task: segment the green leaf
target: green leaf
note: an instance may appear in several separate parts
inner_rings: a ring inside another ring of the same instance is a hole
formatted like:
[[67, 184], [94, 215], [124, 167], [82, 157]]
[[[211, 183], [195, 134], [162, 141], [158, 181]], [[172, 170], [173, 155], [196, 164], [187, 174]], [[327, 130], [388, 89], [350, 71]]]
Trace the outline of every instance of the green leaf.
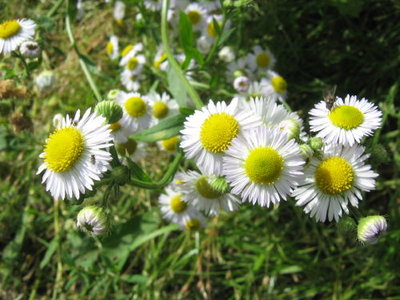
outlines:
[[53, 238], [53, 239], [50, 243], [44, 256], [42, 260], [39, 265], [40, 269], [44, 268], [49, 262], [51, 258], [57, 249], [58, 243], [59, 243], [59, 239], [56, 237], [57, 238]]
[[186, 49], [194, 48], [193, 47], [194, 43], [194, 39], [192, 27], [192, 24], [189, 18], [184, 12], [180, 12], [179, 15], [179, 35], [180, 43], [186, 54]]
[[160, 121], [158, 124], [148, 129], [143, 130], [136, 134], [131, 137], [137, 140], [147, 142], [152, 142], [167, 139], [172, 137], [178, 135], [180, 131], [183, 127], [183, 123], [187, 117], [181, 114], [180, 115], [172, 116]]
[[186, 90], [182, 87], [182, 84], [180, 79], [179, 76], [174, 68], [172, 68], [170, 64], [168, 65], [167, 76], [169, 90], [180, 107], [188, 106], [187, 105], [188, 99]]
[[133, 160], [128, 159], [128, 164], [132, 175], [140, 180], [147, 182], [152, 182], [151, 178], [145, 173], [139, 165], [132, 161]]

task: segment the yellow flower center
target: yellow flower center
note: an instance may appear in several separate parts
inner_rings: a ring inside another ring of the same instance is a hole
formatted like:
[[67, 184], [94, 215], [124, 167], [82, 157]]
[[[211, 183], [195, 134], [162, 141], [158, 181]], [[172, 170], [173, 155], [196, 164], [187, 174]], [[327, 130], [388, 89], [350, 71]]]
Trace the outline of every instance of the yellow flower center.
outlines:
[[170, 205], [171, 209], [176, 213], [181, 213], [181, 212], [185, 211], [186, 207], [187, 207], [187, 203], [183, 201], [182, 200], [182, 196], [183, 195], [180, 194], [176, 195], [171, 198]]
[[117, 151], [122, 155], [126, 155], [126, 154], [130, 155], [134, 154], [137, 148], [137, 142], [133, 139], [130, 138], [126, 143], [118, 144], [117, 147]]
[[259, 147], [251, 150], [244, 163], [245, 172], [252, 182], [268, 185], [273, 184], [279, 178], [281, 173], [283, 169], [283, 159], [278, 151], [269, 146], [267, 147]]
[[158, 102], [155, 102], [152, 108], [153, 110], [153, 116], [158, 119], [161, 119], [167, 116], [169, 111], [167, 104], [161, 101], [156, 101]]
[[333, 195], [337, 195], [350, 189], [352, 186], [354, 178], [354, 172], [352, 166], [344, 159], [340, 157], [333, 157], [326, 159], [320, 163], [315, 172], [315, 179], [317, 187], [327, 194]]
[[127, 68], [130, 70], [132, 70], [136, 69], [136, 68], [138, 64], [138, 59], [135, 57], [131, 57], [133, 58], [130, 58], [127, 64]]
[[125, 108], [128, 114], [132, 117], [139, 117], [143, 116], [146, 112], [147, 108], [145, 101], [142, 98], [138, 97], [132, 97], [128, 99], [127, 99], [125, 103]]
[[54, 172], [64, 172], [70, 170], [80, 158], [85, 148], [85, 143], [84, 138], [80, 130], [74, 127], [69, 127], [65, 128], [56, 130], [51, 134], [46, 142], [44, 149], [44, 160], [47, 165], [48, 169]]
[[223, 194], [213, 188], [209, 183], [206, 177], [204, 176], [202, 176], [196, 181], [195, 186], [199, 194], [208, 199], [215, 199], [221, 197]]
[[256, 62], [259, 67], [265, 68], [269, 66], [270, 62], [270, 56], [266, 53], [260, 53], [256, 58]]
[[0, 24], [0, 38], [3, 39], [7, 39], [16, 35], [20, 32], [21, 28], [21, 26], [18, 21], [14, 20], [10, 20], [12, 21], [6, 21]]
[[[207, 31], [208, 35], [212, 37], [212, 38], [216, 38], [217, 36], [217, 32], [214, 25], [214, 24], [213, 20], [212, 22], [208, 23], [207, 27]], [[222, 24], [217, 22], [220, 27]]]
[[228, 149], [230, 145], [232, 140], [236, 137], [239, 131], [239, 124], [233, 116], [226, 113], [216, 113], [207, 118], [201, 126], [200, 139], [202, 145], [207, 151], [215, 153], [219, 153], [223, 152]]
[[196, 25], [201, 21], [202, 17], [199, 11], [194, 10], [187, 12], [187, 15], [189, 18], [192, 24], [192, 25]]
[[109, 56], [110, 55], [113, 53], [113, 43], [109, 41], [106, 46], [106, 52]]
[[185, 223], [187, 229], [191, 231], [198, 231], [200, 229], [201, 225], [200, 221], [196, 219], [192, 219], [188, 221], [187, 220], [186, 225]]
[[121, 129], [121, 124], [118, 122], [114, 123], [113, 123], [109, 125], [109, 129], [113, 132], [115, 132]]
[[287, 83], [285, 79], [283, 77], [279, 76], [274, 76], [271, 81], [273, 87], [276, 92], [281, 94], [286, 92], [287, 87]]
[[176, 136], [162, 141], [161, 143], [164, 150], [165, 150], [172, 153], [176, 151], [177, 149], [178, 144], [180, 140], [178, 136]]
[[133, 45], [129, 45], [125, 47], [121, 52], [121, 56], [123, 57], [127, 55], [133, 48]]
[[363, 113], [358, 109], [355, 107], [347, 105], [340, 105], [342, 106], [335, 107], [329, 114], [329, 118], [334, 125], [341, 128], [346, 130], [350, 130], [356, 128], [361, 124], [363, 123], [364, 119]]
[[153, 64], [155, 68], [159, 70], [160, 68], [161, 63], [165, 61], [167, 59], [167, 55], [166, 54], [162, 54], [159, 59], [155, 60]]

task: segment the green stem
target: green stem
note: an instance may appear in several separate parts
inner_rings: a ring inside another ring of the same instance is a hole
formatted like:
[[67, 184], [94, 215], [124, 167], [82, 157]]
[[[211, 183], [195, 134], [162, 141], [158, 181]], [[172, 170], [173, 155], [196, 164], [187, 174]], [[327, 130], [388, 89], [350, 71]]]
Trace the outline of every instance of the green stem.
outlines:
[[63, 4], [64, 0], [58, 0], [47, 14], [47, 17], [52, 17], [61, 6]]
[[[220, 34], [219, 34], [216, 39], [215, 39], [212, 47], [204, 63], [204, 65], [207, 65], [211, 60], [214, 56], [217, 49], [219, 45], [220, 41], [222, 35]], [[223, 32], [225, 25], [227, 20], [225, 14], [223, 16], [223, 20], [222, 25], [220, 29], [221, 29], [221, 33]]]
[[14, 51], [12, 52], [13, 56], [17, 57], [22, 63], [24, 67], [26, 74], [26, 78], [30, 79], [30, 73], [29, 68], [26, 62], [24, 57], [19, 53], [16, 51]]
[[74, 37], [72, 32], [71, 25], [69, 10], [69, 0], [67, 0], [66, 5], [67, 3], [66, 22], [66, 29], [70, 42], [78, 56], [81, 67], [90, 86], [97, 100], [97, 101], [101, 101], [102, 99], [101, 95], [90, 73], [86, 63], [81, 53], [78, 48]]
[[194, 103], [197, 109], [200, 109], [204, 106], [198, 94], [188, 81], [183, 72], [172, 53], [170, 46], [169, 48], [168, 39], [167, 16], [168, 9], [169, 5], [169, 0], [163, 0], [162, 6], [161, 25], [161, 36], [163, 47], [168, 58], [169, 63], [174, 70], [178, 76], [184, 88]]
[[55, 237], [57, 240], [57, 254], [56, 252], [57, 259], [57, 271], [55, 281], [53, 288], [52, 300], [53, 299], [58, 299], [58, 296], [61, 285], [62, 274], [62, 270], [61, 251], [61, 245], [60, 228], [59, 221], [60, 201], [62, 200], [56, 199], [58, 200], [54, 200], [54, 223]]
[[175, 157], [173, 161], [169, 166], [163, 177], [158, 181], [154, 182], [147, 182], [140, 180], [136, 178], [131, 178], [131, 185], [132, 185], [147, 189], [161, 189], [171, 181], [173, 176], [176, 172], [183, 157], [183, 153], [178, 153]]

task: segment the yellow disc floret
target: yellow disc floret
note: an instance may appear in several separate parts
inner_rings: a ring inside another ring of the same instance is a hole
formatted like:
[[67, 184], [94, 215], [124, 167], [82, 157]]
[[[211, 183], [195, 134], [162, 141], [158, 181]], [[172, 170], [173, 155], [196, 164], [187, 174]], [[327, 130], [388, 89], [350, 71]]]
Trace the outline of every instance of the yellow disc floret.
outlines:
[[159, 70], [160, 68], [161, 63], [165, 61], [167, 59], [167, 55], [166, 54], [162, 54], [158, 59], [154, 61], [153, 66], [157, 69]]
[[123, 57], [127, 55], [133, 48], [133, 45], [129, 45], [125, 47], [121, 52], [121, 56]]
[[84, 138], [80, 130], [74, 127], [66, 127], [68, 128], [58, 129], [53, 133], [51, 134], [46, 142], [44, 149], [44, 160], [47, 165], [48, 169], [54, 172], [64, 172], [70, 170], [80, 158], [85, 148]]
[[138, 59], [135, 57], [131, 57], [133, 58], [130, 58], [127, 64], [127, 68], [130, 70], [132, 70], [136, 69], [136, 68], [138, 64]]
[[3, 39], [7, 39], [16, 35], [20, 32], [21, 28], [21, 26], [18, 21], [14, 20], [9, 20], [11, 21], [6, 21], [0, 24], [0, 38]]
[[270, 62], [270, 56], [266, 53], [260, 53], [256, 58], [256, 62], [259, 67], [266, 68], [269, 66]]
[[213, 114], [205, 120], [201, 127], [200, 138], [201, 143], [204, 148], [210, 152], [217, 153], [223, 152], [228, 149], [230, 145], [232, 140], [236, 137], [239, 132], [239, 124], [233, 116], [226, 113], [216, 113]]
[[152, 107], [153, 112], [153, 116], [158, 119], [161, 119], [167, 116], [169, 111], [167, 104], [161, 101], [158, 101], [154, 103]]
[[187, 220], [186, 225], [185, 223], [187, 229], [191, 231], [196, 231], [200, 229], [201, 225], [200, 221], [196, 219], [192, 219], [188, 221]]
[[333, 157], [326, 159], [320, 163], [315, 172], [315, 179], [317, 187], [327, 194], [333, 195], [337, 195], [342, 193], [348, 190], [352, 187], [354, 178], [354, 172], [352, 166], [344, 159], [340, 157]]
[[128, 99], [127, 99], [124, 106], [128, 114], [132, 117], [139, 117], [143, 116], [146, 112], [147, 108], [147, 106], [145, 102], [142, 98], [138, 97], [132, 97]]
[[244, 167], [246, 174], [250, 179], [253, 182], [267, 185], [274, 184], [279, 177], [283, 169], [283, 159], [277, 150], [276, 150], [271, 147], [259, 147], [251, 150], [244, 163]]
[[281, 94], [286, 92], [287, 88], [287, 83], [285, 79], [283, 77], [279, 76], [274, 76], [271, 81], [271, 83], [273, 87], [276, 92]]
[[215, 199], [220, 197], [224, 194], [214, 189], [209, 183], [206, 177], [205, 176], [201, 176], [196, 182], [195, 185], [195, 187], [198, 193], [204, 197], [208, 199]]
[[113, 48], [114, 50], [113, 44], [112, 42], [108, 42], [106, 46], [106, 52], [109, 56], [110, 55], [113, 53]]
[[[217, 36], [217, 32], [214, 25], [214, 22], [209, 22], [211, 23], [208, 23], [207, 27], [207, 31], [208, 35], [212, 37], [212, 38], [216, 38]], [[218, 23], [218, 25], [222, 25], [220, 24]]]
[[182, 200], [182, 196], [183, 195], [180, 194], [176, 195], [171, 198], [170, 205], [171, 209], [176, 213], [181, 213], [181, 212], [185, 211], [186, 207], [187, 207], [187, 203], [183, 201]]
[[199, 12], [199, 11], [194, 10], [187, 12], [187, 15], [189, 18], [192, 24], [192, 25], [196, 25], [201, 21], [202, 17], [200, 13]]
[[121, 125], [119, 122], [115, 122], [117, 123], [113, 123], [109, 125], [109, 129], [113, 132], [115, 132], [121, 129], [122, 126]]
[[177, 149], [178, 144], [180, 140], [178, 136], [176, 136], [162, 141], [161, 142], [163, 149], [167, 151], [172, 153], [176, 151]]
[[363, 123], [364, 119], [363, 113], [357, 108], [352, 106], [346, 105], [342, 105], [332, 109], [329, 114], [329, 118], [334, 125], [341, 128], [346, 130], [350, 130], [356, 128]]

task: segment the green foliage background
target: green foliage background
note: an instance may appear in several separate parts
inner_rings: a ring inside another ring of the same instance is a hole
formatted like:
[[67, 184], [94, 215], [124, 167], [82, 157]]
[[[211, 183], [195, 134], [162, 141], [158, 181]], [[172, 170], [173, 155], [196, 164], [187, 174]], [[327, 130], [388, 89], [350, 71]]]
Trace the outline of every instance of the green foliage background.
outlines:
[[[360, 205], [360, 215], [384, 214], [390, 223], [388, 233], [377, 245], [363, 246], [356, 241], [354, 235], [341, 232], [335, 223], [317, 224], [290, 200], [272, 210], [244, 204], [239, 211], [214, 218], [206, 230], [197, 234], [183, 233], [162, 221], [157, 205], [158, 192], [124, 187], [119, 196], [112, 199], [110, 207], [114, 225], [109, 235], [99, 240], [91, 238], [75, 228], [75, 217], [81, 206], [70, 203], [55, 204], [40, 183], [40, 177], [35, 175], [42, 144], [50, 129], [51, 119], [56, 112], [65, 113], [95, 105], [94, 97], [80, 69], [77, 57], [70, 45], [65, 30], [65, 7], [61, 6], [51, 17], [46, 16], [57, 1], [6, 1], [0, 0], [0, 21], [12, 18], [34, 18], [40, 25], [39, 37], [47, 56], [46, 65], [57, 73], [57, 88], [50, 94], [33, 93], [15, 104], [15, 110], [22, 111], [33, 123], [33, 131], [15, 131], [7, 118], [0, 119], [0, 247], [2, 254], [0, 269], [1, 278], [0, 299], [155, 299], [400, 299], [400, 225], [399, 192], [400, 140], [398, 96], [400, 54], [400, 2], [393, 0], [331, 0], [327, 1], [307, 0], [224, 1], [231, 4], [226, 9], [235, 29], [227, 42], [246, 54], [253, 44], [268, 45], [277, 58], [277, 70], [289, 83], [288, 103], [305, 118], [309, 109], [320, 99], [324, 89], [337, 84], [337, 95], [355, 94], [377, 103], [384, 112], [384, 127], [373, 137], [382, 148], [373, 148], [370, 162], [380, 175], [376, 191], [368, 193]], [[110, 63], [103, 50], [107, 37], [112, 31], [112, 6], [99, 1], [86, 1], [87, 9], [84, 19], [74, 22], [74, 32], [81, 49], [91, 60], [91, 70], [103, 96], [110, 89], [120, 87], [116, 67]], [[217, 63], [204, 66], [206, 88], [199, 89], [202, 99], [229, 99], [231, 87], [222, 86], [223, 79]], [[130, 27], [129, 34], [137, 34], [143, 39], [159, 39], [159, 22], [154, 16], [143, 16], [151, 21], [143, 28]], [[142, 165], [156, 178], [163, 174], [164, 165], [156, 148], [152, 146], [150, 156]], [[0, 57], [2, 71], [10, 78], [20, 66], [11, 58]], [[150, 77], [147, 84], [150, 88], [155, 78]], [[18, 77], [21, 86], [27, 82]]]

